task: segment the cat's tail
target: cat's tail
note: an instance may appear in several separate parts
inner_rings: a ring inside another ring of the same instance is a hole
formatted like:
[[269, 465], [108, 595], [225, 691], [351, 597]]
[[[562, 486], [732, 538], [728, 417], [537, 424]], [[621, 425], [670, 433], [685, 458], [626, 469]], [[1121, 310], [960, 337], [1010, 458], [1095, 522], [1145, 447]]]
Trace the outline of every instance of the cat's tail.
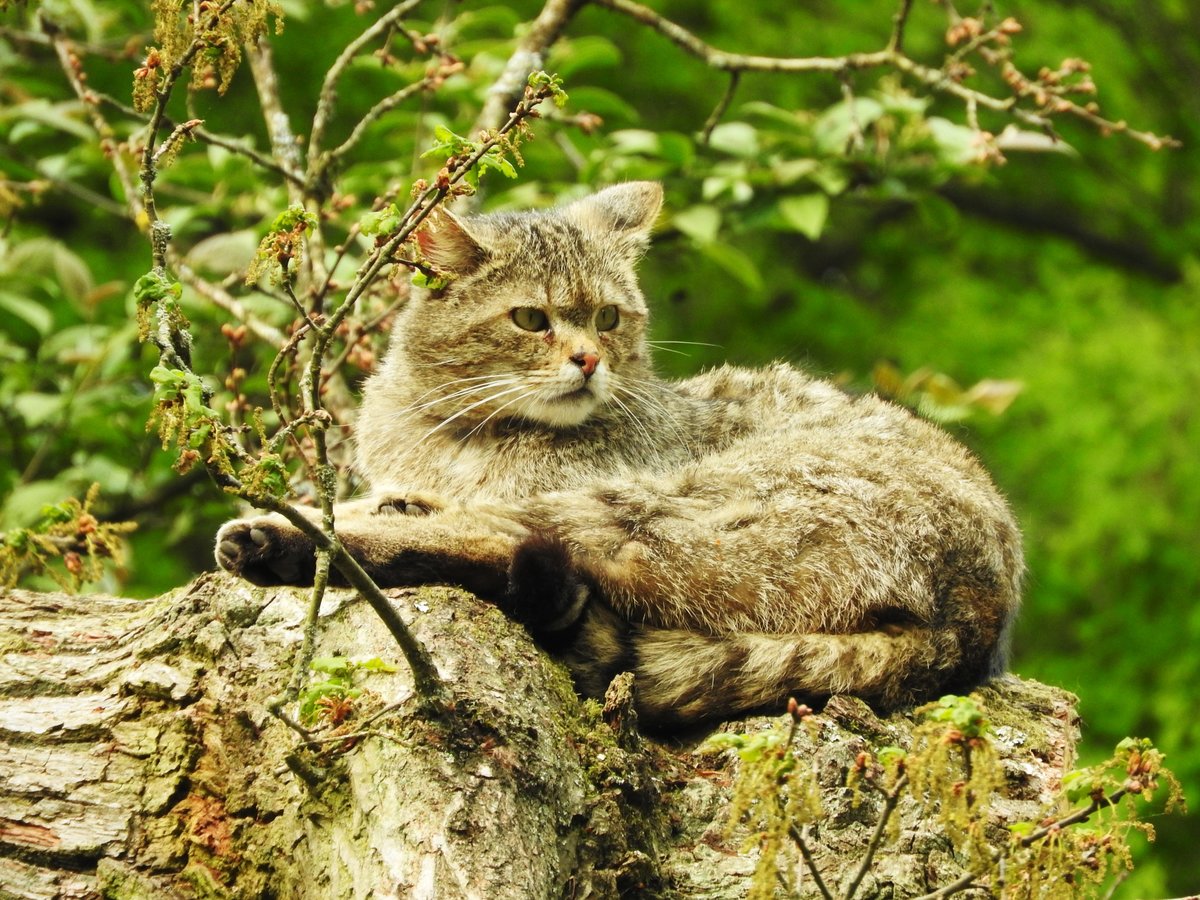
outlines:
[[730, 716], [751, 710], [782, 707], [789, 695], [808, 703], [820, 703], [834, 694], [847, 693], [863, 698], [880, 712], [932, 699], [951, 690], [967, 689], [986, 677], [986, 670], [963, 677], [962, 667], [952, 664], [961, 659], [950, 634], [920, 627], [898, 626], [884, 630], [845, 634], [777, 634], [743, 633], [715, 636], [670, 629], [638, 628], [629, 636], [631, 668], [635, 675], [635, 693], [639, 713], [650, 723], [667, 726]]

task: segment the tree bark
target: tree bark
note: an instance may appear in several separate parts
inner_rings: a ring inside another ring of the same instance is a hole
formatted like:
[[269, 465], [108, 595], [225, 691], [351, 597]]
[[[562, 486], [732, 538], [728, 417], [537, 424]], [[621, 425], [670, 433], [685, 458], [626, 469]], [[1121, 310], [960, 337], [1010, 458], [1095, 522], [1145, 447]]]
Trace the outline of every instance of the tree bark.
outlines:
[[[347, 592], [331, 591], [322, 607], [316, 655], [382, 659], [400, 666], [395, 673], [356, 672], [354, 686], [363, 688], [343, 726], [352, 736], [311, 744], [267, 709], [286, 684], [301, 640], [307, 596], [303, 591], [258, 589], [224, 576], [205, 576], [172, 594], [151, 600], [0, 591], [0, 897], [41, 898], [470, 898], [745, 897], [756, 860], [743, 832], [729, 829], [726, 814], [737, 757], [699, 750], [707, 732], [646, 739], [633, 727], [628, 677], [616, 680], [605, 705], [578, 700], [567, 675], [496, 609], [461, 591], [439, 587], [389, 592], [399, 612], [429, 648], [454, 697], [453, 715], [443, 723], [420, 718], [396, 646], [366, 604]], [[1039, 816], [1071, 763], [1078, 734], [1073, 696], [1035, 683], [1007, 677], [980, 691], [996, 728], [1008, 784], [991, 808], [996, 825]], [[854, 698], [834, 697], [822, 712], [815, 736], [800, 728], [801, 756], [820, 772], [826, 815], [813, 851], [826, 884], [842, 884], [861, 857], [883, 801], [853, 804], [844, 776], [860, 750], [907, 743], [912, 714], [880, 719]], [[936, 825], [901, 803], [898, 841], [882, 851], [860, 895], [918, 896], [959, 877], [964, 869]], [[778, 717], [750, 717], [724, 727], [747, 732], [777, 724]]]

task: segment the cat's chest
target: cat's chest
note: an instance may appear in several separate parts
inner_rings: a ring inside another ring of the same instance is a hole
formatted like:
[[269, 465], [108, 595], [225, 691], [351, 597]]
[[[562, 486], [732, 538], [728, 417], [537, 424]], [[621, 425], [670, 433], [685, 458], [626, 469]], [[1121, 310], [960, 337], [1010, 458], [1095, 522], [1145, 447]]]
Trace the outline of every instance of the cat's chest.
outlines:
[[448, 440], [423, 448], [395, 471], [409, 486], [431, 489], [457, 500], [512, 500], [538, 493], [579, 486], [624, 470], [628, 467], [620, 452], [591, 438], [579, 441], [542, 439], [537, 436], [507, 434], [496, 438], [461, 441]]

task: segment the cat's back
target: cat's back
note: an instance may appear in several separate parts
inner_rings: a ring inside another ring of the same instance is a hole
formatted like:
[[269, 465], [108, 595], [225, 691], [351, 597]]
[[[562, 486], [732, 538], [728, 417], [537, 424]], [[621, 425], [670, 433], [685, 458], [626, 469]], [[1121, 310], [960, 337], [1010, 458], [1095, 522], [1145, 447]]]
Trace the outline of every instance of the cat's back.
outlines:
[[806, 453], [815, 453], [850, 464], [860, 457], [864, 463], [895, 468], [898, 474], [915, 460], [935, 459], [962, 472], [964, 476], [991, 481], [972, 453], [942, 429], [894, 403], [872, 394], [854, 394], [781, 361], [758, 369], [724, 365], [671, 384], [674, 393], [700, 406], [693, 427], [704, 444], [718, 452], [740, 443], [746, 452], [778, 453], [778, 461], [785, 466], [789, 458]]

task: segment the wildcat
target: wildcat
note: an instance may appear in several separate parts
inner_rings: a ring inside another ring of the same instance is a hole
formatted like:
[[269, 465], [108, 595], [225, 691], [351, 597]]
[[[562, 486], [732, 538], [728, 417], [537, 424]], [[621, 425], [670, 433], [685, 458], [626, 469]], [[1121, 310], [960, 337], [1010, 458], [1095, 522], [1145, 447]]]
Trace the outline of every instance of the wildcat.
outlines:
[[[419, 293], [401, 312], [386, 361], [367, 384], [357, 427], [357, 465], [373, 487], [371, 497], [338, 506], [338, 531], [346, 547], [382, 586], [454, 583], [496, 603], [569, 667], [583, 693], [600, 696], [614, 673], [634, 671], [637, 708], [644, 722], [665, 727], [777, 704], [790, 695], [813, 702], [846, 691], [885, 710], [969, 688], [1004, 669], [1009, 627], [1017, 611], [1023, 562], [1018, 528], [1005, 502], [974, 457], [942, 431], [876, 396], [852, 397], [783, 363], [756, 370], [725, 366], [678, 382], [654, 376], [646, 332], [648, 310], [633, 272], [662, 204], [659, 185], [627, 182], [554, 210], [458, 218], [446, 213], [419, 238], [428, 261], [452, 278], [444, 289]], [[218, 564], [256, 584], [310, 584], [314, 568], [312, 543], [278, 516], [228, 522], [218, 533]]]

